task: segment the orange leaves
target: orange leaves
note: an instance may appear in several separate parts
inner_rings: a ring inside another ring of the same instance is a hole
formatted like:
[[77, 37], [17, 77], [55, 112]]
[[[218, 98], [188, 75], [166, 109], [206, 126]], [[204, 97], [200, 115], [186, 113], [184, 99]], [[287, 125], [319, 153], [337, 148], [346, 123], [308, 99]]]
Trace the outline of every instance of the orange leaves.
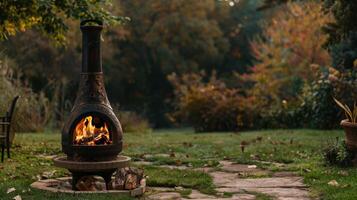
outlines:
[[310, 3], [289, 3], [285, 6], [282, 6], [274, 15], [270, 23], [266, 24], [263, 31], [263, 36], [254, 40], [251, 44], [251, 48], [257, 61], [258, 61], [254, 67], [254, 71], [250, 76], [255, 83], [255, 87], [251, 91], [253, 95], [269, 100], [268, 104], [275, 102], [282, 102], [283, 99], [292, 100], [297, 100], [301, 92], [293, 85], [300, 82], [307, 83], [313, 81], [314, 75], [311, 65], [326, 66], [330, 65], [330, 58], [327, 51], [322, 46], [326, 40], [327, 36], [322, 33], [322, 26], [331, 20], [331, 17], [322, 12], [320, 3], [308, 2]]

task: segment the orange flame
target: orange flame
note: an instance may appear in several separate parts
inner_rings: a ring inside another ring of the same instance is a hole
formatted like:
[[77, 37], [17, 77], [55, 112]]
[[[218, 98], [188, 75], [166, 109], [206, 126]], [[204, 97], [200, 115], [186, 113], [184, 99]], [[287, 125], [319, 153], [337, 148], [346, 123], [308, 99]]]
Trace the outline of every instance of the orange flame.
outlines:
[[107, 145], [113, 143], [110, 139], [110, 134], [106, 123], [103, 124], [105, 125], [98, 128], [94, 125], [93, 124], [93, 118], [92, 116], [88, 116], [84, 118], [76, 125], [74, 132], [74, 144], [77, 145], [92, 145], [90, 146], [97, 145]]

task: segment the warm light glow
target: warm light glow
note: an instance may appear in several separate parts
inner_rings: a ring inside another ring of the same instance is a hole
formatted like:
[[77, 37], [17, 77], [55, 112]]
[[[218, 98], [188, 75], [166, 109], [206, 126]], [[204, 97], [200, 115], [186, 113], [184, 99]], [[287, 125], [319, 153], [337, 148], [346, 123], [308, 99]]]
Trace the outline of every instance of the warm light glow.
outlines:
[[102, 126], [98, 127], [95, 124], [92, 116], [88, 116], [84, 118], [76, 125], [74, 132], [74, 144], [77, 145], [92, 145], [90, 146], [97, 145], [107, 145], [113, 143], [110, 139], [110, 134], [106, 123], [104, 122]]

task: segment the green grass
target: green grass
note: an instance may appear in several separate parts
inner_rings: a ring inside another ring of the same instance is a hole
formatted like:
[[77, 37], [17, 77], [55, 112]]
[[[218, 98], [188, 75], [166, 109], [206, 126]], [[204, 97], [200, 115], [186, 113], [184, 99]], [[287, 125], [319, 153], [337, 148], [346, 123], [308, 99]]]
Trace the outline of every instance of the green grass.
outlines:
[[[297, 172], [304, 176], [306, 184], [310, 186], [311, 194], [322, 199], [341, 200], [355, 199], [357, 191], [357, 170], [353, 168], [344, 169], [325, 166], [322, 157], [322, 150], [328, 142], [333, 140], [337, 137], [343, 138], [343, 131], [288, 130], [277, 130], [255, 131], [238, 133], [205, 133], [195, 134], [192, 130], [187, 129], [183, 130], [162, 130], [144, 134], [135, 134], [129, 133], [124, 135], [124, 147], [123, 154], [130, 156], [135, 160], [141, 160], [145, 154], [171, 154], [170, 158], [154, 156], [149, 159], [155, 164], [144, 168], [149, 177], [147, 182], [151, 186], [179, 186], [196, 189], [209, 194], [214, 193], [212, 180], [207, 174], [189, 170], [172, 170], [159, 168], [154, 165], [167, 164], [174, 165], [179, 164], [196, 167], [201, 167], [205, 166], [216, 167], [221, 159], [228, 159], [242, 163], [255, 164], [261, 167], [276, 171], [288, 170]], [[45, 134], [17, 134], [12, 150], [13, 158], [0, 165], [0, 199], [10, 199], [19, 194], [25, 199], [119, 199], [112, 195], [80, 196], [53, 194], [35, 190], [28, 191], [29, 185], [41, 174], [46, 171], [57, 170], [55, 176], [62, 176], [68, 174], [66, 170], [53, 167], [51, 159], [45, 159], [45, 155], [61, 155], [60, 140], [60, 134]], [[335, 179], [339, 182], [339, 187], [328, 186], [328, 182]], [[240, 145], [243, 140], [249, 143], [242, 154]], [[6, 195], [6, 190], [11, 187], [15, 187], [17, 191]], [[284, 166], [275, 166], [273, 162], [284, 163]], [[262, 137], [262, 142], [256, 141], [256, 137]], [[341, 175], [341, 171], [347, 172], [348, 175]], [[258, 162], [257, 160], [271, 162], [267, 163]]]
[[215, 194], [215, 191], [213, 187], [212, 178], [207, 174], [202, 172], [198, 172], [190, 170], [179, 170], [175, 169], [173, 170], [151, 166], [145, 167], [146, 176], [148, 174], [148, 185], [152, 186], [163, 187], [175, 187], [180, 186], [186, 188], [190, 188], [199, 190], [207, 194]]

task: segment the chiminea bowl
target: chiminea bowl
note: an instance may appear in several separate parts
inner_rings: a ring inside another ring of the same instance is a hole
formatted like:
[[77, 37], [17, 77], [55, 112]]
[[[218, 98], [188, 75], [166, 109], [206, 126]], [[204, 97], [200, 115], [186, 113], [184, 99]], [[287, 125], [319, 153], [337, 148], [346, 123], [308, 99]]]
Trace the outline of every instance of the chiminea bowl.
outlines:
[[[82, 61], [82, 71], [80, 77], [80, 83], [74, 106], [62, 130], [62, 150], [68, 157], [68, 159], [76, 161], [106, 161], [115, 159], [122, 149], [122, 129], [119, 121], [115, 115], [109, 103], [104, 85], [104, 79], [102, 70], [100, 40], [103, 27], [102, 22], [95, 20], [86, 20], [81, 22], [81, 30], [83, 34]], [[77, 125], [81, 120], [89, 116], [94, 116], [100, 118], [108, 127], [110, 138], [110, 144], [98, 145], [92, 145], [74, 144], [74, 132]], [[85, 25], [89, 22], [94, 23], [98, 25]]]

